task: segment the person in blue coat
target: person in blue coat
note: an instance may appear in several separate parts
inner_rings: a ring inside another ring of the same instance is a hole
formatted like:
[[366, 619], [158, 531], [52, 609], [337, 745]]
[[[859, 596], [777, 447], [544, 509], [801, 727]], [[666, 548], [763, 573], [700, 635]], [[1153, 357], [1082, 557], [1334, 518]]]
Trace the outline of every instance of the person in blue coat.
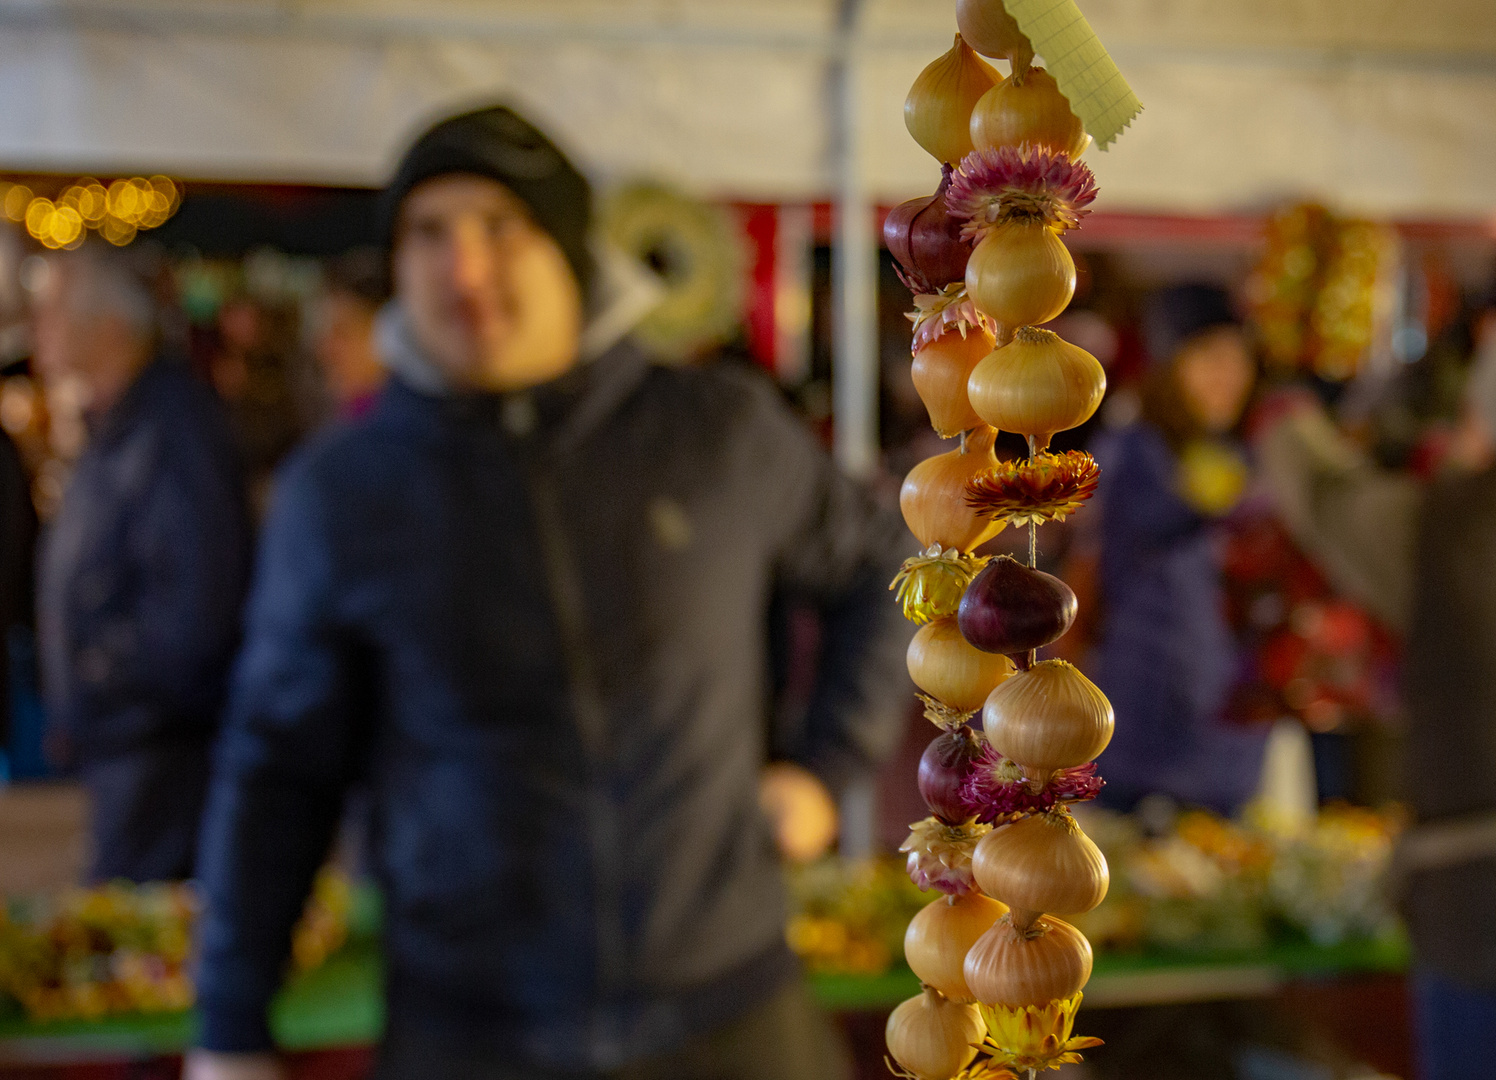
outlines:
[[1228, 724], [1222, 717], [1238, 666], [1238, 650], [1226, 618], [1217, 522], [1241, 494], [1246, 472], [1227, 435], [1239, 421], [1253, 386], [1256, 369], [1226, 293], [1206, 285], [1185, 285], [1155, 294], [1145, 316], [1145, 335], [1155, 365], [1145, 381], [1139, 418], [1101, 438], [1094, 452], [1101, 466], [1101, 622], [1093, 678], [1115, 707], [1117, 728], [1102, 763], [1104, 804], [1127, 810], [1154, 792], [1227, 814], [1239, 808], [1256, 790], [1266, 734]]
[[190, 877], [209, 768], [209, 757], [237, 641], [242, 598], [248, 575], [251, 539], [241, 477], [226, 418], [211, 390], [160, 349], [153, 283], [139, 257], [93, 242], [75, 251], [48, 256], [34, 307], [35, 361], [48, 382], [71, 381], [82, 396], [89, 436], [39, 554], [39, 647], [50, 744], [80, 774], [89, 794], [93, 850], [91, 879], [164, 880]]
[[[511, 110], [495, 106], [437, 123], [409, 150], [388, 191], [396, 297], [379, 318], [380, 351], [393, 374], [372, 412], [318, 436], [282, 472], [265, 532], [202, 840], [201, 1046], [187, 1061], [188, 1080], [279, 1076], [267, 1008], [283, 974], [293, 926], [355, 780], [370, 792], [368, 861], [384, 896], [387, 1018], [376, 1074], [381, 1080], [627, 1077], [836, 1080], [849, 1074], [847, 1055], [807, 995], [785, 940], [786, 898], [771, 822], [759, 802], [759, 772], [772, 754], [801, 765], [835, 791], [866, 772], [895, 743], [909, 692], [902, 657], [910, 636], [887, 587], [912, 542], [896, 514], [839, 472], [770, 381], [742, 369], [666, 367], [596, 330], [589, 183], [548, 138]], [[818, 681], [805, 711], [777, 726], [767, 721], [768, 611], [776, 595], [810, 603], [823, 617]]]

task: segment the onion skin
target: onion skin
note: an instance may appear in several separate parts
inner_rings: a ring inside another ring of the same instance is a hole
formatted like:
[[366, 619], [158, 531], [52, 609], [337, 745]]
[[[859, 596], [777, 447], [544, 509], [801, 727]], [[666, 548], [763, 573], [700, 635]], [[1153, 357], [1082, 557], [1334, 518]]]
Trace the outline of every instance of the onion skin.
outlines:
[[1105, 856], [1064, 810], [1028, 817], [998, 827], [981, 839], [973, 856], [973, 873], [983, 892], [1009, 905], [1010, 909], [1073, 915], [1086, 913], [1100, 904], [1108, 891], [1109, 872]]
[[988, 423], [1005, 430], [1034, 437], [1037, 450], [1046, 447], [1054, 433], [1074, 428], [1089, 419], [1100, 405], [1106, 390], [1106, 373], [1094, 356], [1047, 330], [1026, 325], [1018, 329], [1010, 342], [987, 356], [973, 370], [968, 380], [968, 399], [974, 410]]
[[964, 280], [966, 266], [973, 248], [961, 235], [962, 221], [949, 215], [945, 198], [952, 176], [951, 166], [943, 167], [941, 184], [933, 195], [907, 201], [894, 208], [885, 219], [883, 232], [885, 244], [918, 291], [929, 293], [938, 292], [948, 284]]
[[1106, 748], [1114, 729], [1114, 713], [1104, 694], [1074, 666], [1062, 660], [1047, 660], [1036, 664], [1000, 684], [987, 699], [983, 709], [983, 727], [988, 740], [999, 752], [1029, 772], [1046, 778], [1054, 772], [1091, 762]]
[[956, 330], [949, 330], [914, 354], [911, 375], [915, 387], [929, 414], [932, 426], [943, 439], [985, 425], [970, 404], [967, 387], [971, 372], [993, 349], [995, 343], [992, 335], [982, 328], [969, 328], [964, 335]]
[[1013, 1007], [1045, 1005], [1054, 1000], [1067, 998], [1082, 989], [1090, 977], [1093, 963], [1092, 947], [1078, 929], [1053, 916], [1041, 916], [1027, 932], [1015, 928], [1009, 918], [1001, 920], [969, 949], [962, 970], [969, 989], [983, 1004]]
[[954, 1002], [969, 1003], [975, 1000], [965, 980], [963, 966], [966, 955], [972, 944], [992, 927], [1008, 910], [1003, 904], [976, 892], [961, 896], [937, 899], [916, 914], [907, 929], [904, 942], [906, 960], [916, 976]]
[[980, 54], [992, 58], [1005, 58], [1012, 64], [1015, 72], [1028, 71], [1034, 55], [1032, 45], [1006, 10], [1001, 0], [956, 0], [956, 17], [958, 27], [965, 41]]
[[1069, 630], [1078, 613], [1078, 601], [1072, 589], [1057, 577], [1029, 567], [1008, 556], [1000, 556], [992, 560], [968, 586], [960, 602], [958, 624], [967, 641], [983, 651], [1007, 654], [1016, 654], [1043, 647], [1056, 640]]
[[926, 623], [914, 636], [905, 656], [910, 678], [925, 693], [960, 713], [970, 713], [982, 708], [993, 688], [1012, 675], [1016, 668], [1007, 657], [982, 652], [972, 647], [961, 635], [954, 616]]
[[948, 825], [961, 825], [972, 816], [966, 805], [964, 791], [972, 773], [974, 763], [981, 754], [985, 744], [981, 737], [968, 726], [963, 724], [939, 734], [927, 747], [920, 760], [917, 780], [919, 791], [927, 806], [935, 816]]
[[902, 1003], [890, 1015], [885, 1028], [885, 1041], [895, 1061], [918, 1080], [949, 1080], [971, 1063], [987, 1030], [979, 1011], [974, 1005], [953, 1002], [928, 986], [919, 995]]
[[1003, 78], [957, 34], [952, 49], [928, 65], [916, 79], [905, 101], [905, 125], [917, 143], [943, 164], [954, 165], [972, 151], [971, 118], [974, 105]]
[[983, 150], [1006, 146], [1017, 147], [1024, 144], [1041, 147], [1077, 159], [1091, 142], [1080, 119], [1074, 114], [1052, 75], [1042, 68], [1033, 67], [1019, 80], [1013, 77], [1005, 79], [983, 95], [971, 112], [970, 136], [974, 149]]
[[979, 311], [1009, 330], [1044, 323], [1058, 316], [1072, 300], [1077, 280], [1073, 258], [1054, 231], [1042, 222], [1015, 220], [990, 229], [975, 248], [967, 265], [965, 279], [968, 295]]
[[996, 535], [1006, 526], [978, 515], [965, 504], [966, 483], [977, 474], [998, 465], [993, 448], [997, 432], [980, 426], [967, 435], [965, 453], [958, 449], [929, 458], [915, 466], [906, 477], [900, 492], [900, 505], [906, 524], [924, 549], [938, 543], [943, 548], [967, 552]]

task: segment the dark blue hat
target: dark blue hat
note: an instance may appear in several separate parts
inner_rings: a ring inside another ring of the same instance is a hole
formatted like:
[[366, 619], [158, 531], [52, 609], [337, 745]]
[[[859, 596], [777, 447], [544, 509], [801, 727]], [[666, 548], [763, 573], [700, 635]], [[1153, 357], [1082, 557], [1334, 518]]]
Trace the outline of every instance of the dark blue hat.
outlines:
[[1224, 326], [1236, 327], [1242, 324], [1235, 312], [1229, 294], [1217, 286], [1199, 283], [1191, 283], [1159, 290], [1150, 297], [1145, 307], [1143, 321], [1144, 340], [1151, 364], [1170, 363], [1188, 340], [1207, 331]]

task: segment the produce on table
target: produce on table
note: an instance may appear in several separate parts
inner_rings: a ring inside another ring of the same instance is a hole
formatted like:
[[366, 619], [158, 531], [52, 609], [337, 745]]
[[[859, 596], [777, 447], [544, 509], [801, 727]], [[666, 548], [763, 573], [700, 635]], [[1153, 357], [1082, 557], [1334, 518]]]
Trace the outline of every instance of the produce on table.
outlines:
[[[884, 237], [916, 299], [912, 377], [939, 436], [960, 435], [960, 447], [914, 466], [900, 495], [906, 521], [925, 551], [909, 560], [893, 583], [906, 616], [922, 625], [909, 649], [907, 666], [940, 733], [920, 760], [919, 789], [933, 816], [913, 826], [903, 847], [911, 880], [944, 893], [910, 922], [904, 953], [927, 990], [896, 1010], [887, 1034], [895, 1071], [920, 1080], [990, 1077], [1060, 1066], [1096, 1040], [1071, 1038], [1071, 1025], [1092, 965], [1085, 935], [1054, 914], [1084, 913], [1101, 903], [1109, 884], [1108, 864], [1066, 807], [1094, 796], [1101, 785], [1092, 761], [1110, 741], [1114, 714], [1104, 695], [1070, 663], [1038, 659], [1035, 651], [1066, 633], [1076, 616], [1076, 596], [1064, 583], [1035, 569], [1038, 524], [1073, 513], [1095, 489], [1096, 469], [1089, 456], [1045, 454], [1053, 434], [1081, 425], [1096, 412], [1106, 388], [1105, 372], [1093, 356], [1039, 326], [1061, 314], [1075, 293], [1076, 268], [1061, 236], [1079, 225], [1096, 193], [1094, 177], [1077, 159], [1093, 139], [1061, 87], [1077, 88], [1076, 71], [1059, 52], [1058, 76], [1034, 65], [1037, 8], [1026, 0], [958, 0], [955, 47], [921, 72], [906, 101], [906, 123], [915, 140], [944, 166], [935, 195], [903, 204], [889, 216]], [[1029, 524], [1029, 565], [976, 555], [978, 546], [1009, 523]], [[1028, 461], [998, 463], [992, 450], [999, 429], [1028, 437]], [[978, 1060], [957, 1005], [977, 1000], [987, 1029]], [[1096, 130], [1104, 146], [1137, 109], [1123, 82], [1117, 112]], [[1002, 79], [976, 53], [1007, 59], [1011, 72]], [[984, 714], [980, 733], [967, 724], [978, 709]]]
[[[189, 883], [111, 883], [93, 888], [72, 890], [55, 899], [13, 900], [0, 907], [0, 999], [13, 999], [34, 1022], [93, 1019], [119, 1014], [177, 1012], [192, 1007], [195, 995], [189, 972], [189, 951], [198, 902]], [[346, 876], [329, 869], [318, 874], [311, 897], [293, 934], [292, 957], [296, 971], [314, 970], [346, 941], [352, 891]]]

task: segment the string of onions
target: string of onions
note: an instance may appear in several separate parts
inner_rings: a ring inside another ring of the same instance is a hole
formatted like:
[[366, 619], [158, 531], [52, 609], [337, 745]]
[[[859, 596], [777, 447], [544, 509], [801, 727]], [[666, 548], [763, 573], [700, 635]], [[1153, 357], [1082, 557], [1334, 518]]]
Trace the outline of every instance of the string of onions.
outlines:
[[[1032, 460], [1045, 450], [1054, 434], [1083, 424], [1096, 412], [1106, 389], [1105, 373], [1094, 357], [1041, 326], [1067, 308], [1075, 292], [1076, 269], [1062, 236], [1079, 225], [1095, 195], [1094, 177], [1078, 159], [1092, 141], [1051, 74], [1034, 63], [1034, 48], [1001, 0], [955, 0], [959, 32], [951, 49], [921, 72], [905, 103], [906, 124], [914, 138], [944, 166], [935, 195], [904, 203], [888, 217], [884, 236], [916, 298], [912, 379], [937, 434], [961, 444], [913, 467], [899, 497], [906, 522], [924, 550], [906, 562], [895, 585], [906, 615], [922, 625], [908, 650], [908, 671], [925, 698], [927, 716], [941, 728], [921, 759], [918, 786], [933, 816], [913, 826], [904, 847], [915, 884], [946, 892], [913, 918], [905, 938], [905, 956], [924, 988], [891, 1014], [885, 1036], [896, 1074], [921, 1080], [949, 1080], [973, 1067], [985, 1024], [993, 1063], [1060, 1059], [1043, 1048], [1070, 1043], [1069, 1024], [1093, 965], [1090, 944], [1062, 915], [1078, 915], [1100, 904], [1108, 888], [1107, 862], [1067, 808], [1100, 788], [1093, 761], [1111, 738], [1114, 716], [1104, 694], [1068, 662], [1039, 659], [1038, 651], [1066, 633], [1076, 618], [1077, 597], [1064, 582], [1037, 569], [1037, 523], [1051, 517], [1040, 494], [1000, 518], [985, 516], [966, 499], [970, 485], [999, 469], [994, 449], [999, 430], [1026, 436]], [[999, 1043], [1026, 1024], [995, 1021], [992, 1013], [1033, 1008], [1066, 1016], [1062, 1028], [1020, 1048]], [[988, 558], [980, 549], [1010, 517], [1029, 522], [1029, 559]], [[1006, 78], [980, 56], [1008, 61]], [[980, 710], [981, 731], [965, 722]]]

